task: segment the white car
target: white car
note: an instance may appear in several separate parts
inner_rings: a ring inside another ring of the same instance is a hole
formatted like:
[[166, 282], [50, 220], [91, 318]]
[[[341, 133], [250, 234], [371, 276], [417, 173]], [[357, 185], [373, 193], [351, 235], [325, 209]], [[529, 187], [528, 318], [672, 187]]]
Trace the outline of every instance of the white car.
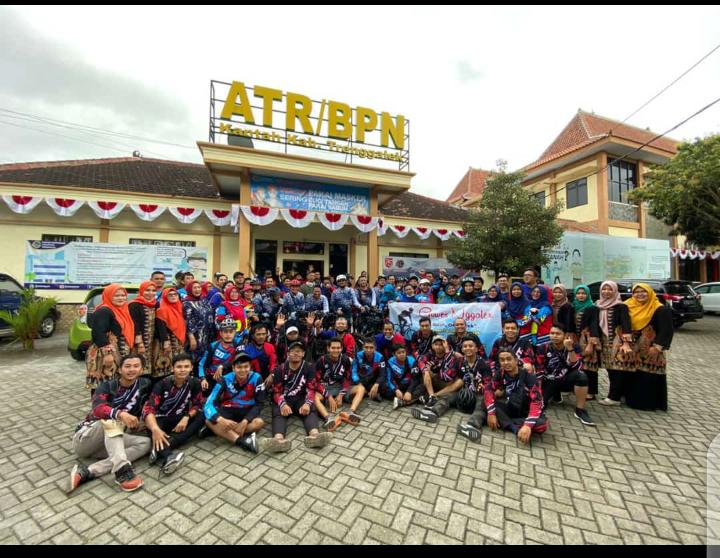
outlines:
[[702, 296], [702, 304], [705, 310], [711, 312], [720, 312], [720, 282], [713, 282], [709, 283], [705, 283], [693, 289]]

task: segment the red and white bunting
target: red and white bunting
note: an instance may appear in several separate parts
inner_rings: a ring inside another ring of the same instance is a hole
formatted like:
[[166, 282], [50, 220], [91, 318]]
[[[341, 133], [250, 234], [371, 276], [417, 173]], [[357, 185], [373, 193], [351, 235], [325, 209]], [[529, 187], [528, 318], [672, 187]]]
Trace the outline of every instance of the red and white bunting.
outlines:
[[239, 216], [240, 212], [240, 208], [239, 204], [233, 204], [231, 212], [231, 219], [230, 224], [234, 229], [235, 232], [238, 232]]
[[328, 213], [318, 212], [318, 218], [323, 225], [327, 228], [332, 231], [337, 231], [343, 228], [347, 222], [349, 218], [349, 214]]
[[363, 215], [351, 215], [351, 220], [357, 229], [364, 233], [368, 233], [375, 229], [378, 225], [379, 219], [376, 217], [367, 216]]
[[382, 220], [384, 219], [379, 219], [377, 227], [378, 227], [378, 236], [384, 236], [386, 233], [388, 229], [388, 225]]
[[279, 209], [265, 207], [253, 206], [242, 206], [241, 209], [244, 216], [249, 222], [255, 225], [268, 225], [276, 219], [279, 213]]
[[216, 226], [220, 227], [227, 226], [231, 224], [232, 216], [231, 210], [226, 210], [206, 209], [204, 211], [209, 220]]
[[455, 230], [454, 232], [453, 230], [453, 235], [460, 239], [464, 239], [466, 235], [464, 230]]
[[711, 258], [714, 260], [720, 259], [720, 251], [716, 251], [711, 254]]
[[291, 226], [295, 228], [304, 228], [310, 225], [315, 216], [315, 213], [310, 211], [294, 209], [282, 209], [281, 213], [285, 221]]
[[113, 219], [124, 209], [126, 205], [125, 203], [121, 203], [109, 201], [87, 201], [88, 204], [97, 216], [101, 219]]
[[191, 224], [202, 214], [202, 210], [197, 208], [177, 207], [169, 207], [168, 209], [172, 215], [178, 219], [178, 221], [184, 224]]
[[46, 202], [58, 216], [71, 217], [83, 206], [84, 202], [80, 200], [61, 198], [47, 198]]
[[2, 195], [5, 202], [12, 211], [19, 214], [28, 214], [41, 202], [43, 198], [38, 196], [39, 197], [16, 195]]
[[399, 238], [404, 238], [411, 231], [410, 227], [399, 225], [390, 225], [390, 230], [395, 233], [395, 235]]
[[416, 233], [421, 240], [425, 240], [429, 238], [432, 233], [432, 229], [425, 227], [414, 227], [413, 226], [412, 231]]
[[453, 234], [452, 231], [450, 231], [446, 229], [434, 229], [433, 232], [441, 241], [446, 241], [450, 239]]
[[166, 207], [152, 204], [131, 204], [130, 207], [141, 220], [150, 222], [153, 221], [165, 212]]

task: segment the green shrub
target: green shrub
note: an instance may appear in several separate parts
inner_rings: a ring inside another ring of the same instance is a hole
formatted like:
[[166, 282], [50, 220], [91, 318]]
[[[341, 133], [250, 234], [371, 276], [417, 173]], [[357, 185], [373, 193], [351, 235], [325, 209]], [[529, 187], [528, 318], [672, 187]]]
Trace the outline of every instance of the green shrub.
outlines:
[[11, 313], [7, 311], [0, 311], [0, 319], [6, 322], [11, 328], [13, 333], [12, 337], [22, 342], [24, 349], [29, 350], [34, 349], [34, 342], [39, 336], [39, 332], [41, 324], [44, 318], [47, 317], [51, 309], [59, 302], [54, 298], [38, 298], [33, 289], [24, 289], [22, 293], [22, 300], [17, 313]]

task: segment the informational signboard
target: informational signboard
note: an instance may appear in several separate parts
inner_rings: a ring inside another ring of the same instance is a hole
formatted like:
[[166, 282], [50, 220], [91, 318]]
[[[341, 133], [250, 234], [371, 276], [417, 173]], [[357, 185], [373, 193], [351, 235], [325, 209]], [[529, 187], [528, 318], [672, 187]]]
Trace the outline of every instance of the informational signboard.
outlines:
[[406, 277], [414, 274], [419, 275], [420, 271], [431, 272], [437, 276], [440, 269], [444, 269], [450, 277], [455, 274], [462, 277], [466, 271], [455, 267], [443, 258], [416, 258], [396, 257], [388, 256], [383, 259], [383, 274], [387, 276], [392, 275]]
[[442, 304], [400, 303], [389, 303], [390, 319], [400, 333], [408, 340], [414, 332], [420, 329], [419, 319], [427, 316], [431, 321], [433, 331], [445, 337], [454, 332], [454, 321], [458, 318], [464, 318], [467, 324], [467, 330], [477, 335], [485, 348], [486, 354], [490, 354], [493, 344], [502, 334], [501, 309], [498, 303]]
[[291, 209], [335, 213], [368, 215], [370, 211], [370, 202], [368, 190], [337, 185], [316, 183], [304, 181], [274, 178], [259, 176], [251, 176], [251, 205], [283, 209]]
[[580, 233], [564, 233], [560, 244], [547, 252], [550, 258], [549, 264], [542, 269], [543, 278], [547, 284], [563, 283], [568, 288], [604, 280], [641, 279], [668, 279], [671, 275], [669, 241], [661, 240], [611, 236]]
[[146, 245], [125, 245], [98, 243], [66, 243], [34, 241], [27, 241], [26, 246], [25, 271], [24, 286], [39, 289], [70, 289], [85, 290], [111, 283], [138, 284], [149, 279], [154, 270], [163, 271], [169, 278], [179, 271], [188, 271], [193, 273], [197, 279], [205, 280], [207, 275], [207, 249]]

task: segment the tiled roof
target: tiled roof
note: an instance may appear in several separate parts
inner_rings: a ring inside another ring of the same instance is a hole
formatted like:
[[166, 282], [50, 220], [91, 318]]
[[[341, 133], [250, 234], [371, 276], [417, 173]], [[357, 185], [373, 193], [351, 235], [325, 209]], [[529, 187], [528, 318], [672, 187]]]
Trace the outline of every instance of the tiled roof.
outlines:
[[465, 200], [478, 197], [482, 194], [485, 185], [485, 181], [492, 173], [482, 169], [477, 169], [470, 167], [469, 169], [446, 200], [449, 203], [459, 203]]
[[[213, 199], [220, 198], [205, 165], [156, 159], [130, 157], [117, 158], [4, 164], [0, 166], [0, 182], [62, 186], [83, 189], [92, 189]], [[463, 222], [466, 211], [445, 202], [405, 191], [393, 199], [381, 209], [381, 214], [388, 216], [435, 220], [443, 222]]]
[[[532, 169], [568, 154], [586, 147], [606, 138], [613, 137], [643, 145], [659, 134], [646, 129], [642, 129], [604, 117], [579, 110], [578, 112], [557, 137], [547, 148], [536, 161], [526, 166], [525, 169]], [[664, 137], [651, 142], [649, 146], [665, 151], [671, 154], [677, 153], [678, 141]]]

